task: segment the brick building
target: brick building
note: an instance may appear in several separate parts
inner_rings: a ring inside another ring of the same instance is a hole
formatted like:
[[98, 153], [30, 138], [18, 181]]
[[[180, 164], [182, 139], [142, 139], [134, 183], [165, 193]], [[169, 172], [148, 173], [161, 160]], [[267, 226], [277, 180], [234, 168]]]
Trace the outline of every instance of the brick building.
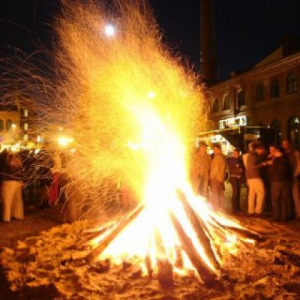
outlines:
[[297, 39], [285, 38], [282, 45], [272, 53], [250, 69], [244, 72], [238, 74], [232, 73], [230, 79], [209, 85], [208, 90], [207, 97], [210, 104], [210, 129], [219, 129], [229, 127], [233, 125], [249, 125], [253, 126], [260, 125], [268, 126], [276, 128], [279, 140], [288, 138], [292, 140], [296, 147], [300, 146], [300, 83], [300, 44]]

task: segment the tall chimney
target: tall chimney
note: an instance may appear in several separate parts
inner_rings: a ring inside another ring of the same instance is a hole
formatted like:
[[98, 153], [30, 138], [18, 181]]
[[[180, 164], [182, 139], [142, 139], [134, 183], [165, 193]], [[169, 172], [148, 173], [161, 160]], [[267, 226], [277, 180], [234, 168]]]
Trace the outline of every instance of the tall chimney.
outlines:
[[200, 72], [204, 80], [207, 84], [211, 84], [217, 81], [217, 72], [216, 49], [216, 41], [215, 32], [214, 21], [213, 0], [200, 0], [200, 36], [200, 47], [201, 51], [200, 56]]

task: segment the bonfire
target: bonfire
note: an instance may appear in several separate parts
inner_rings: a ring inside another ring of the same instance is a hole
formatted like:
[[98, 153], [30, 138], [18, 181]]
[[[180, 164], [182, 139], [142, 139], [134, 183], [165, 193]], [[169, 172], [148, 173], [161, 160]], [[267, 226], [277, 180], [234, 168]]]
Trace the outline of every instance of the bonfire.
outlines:
[[[58, 36], [57, 55], [57, 67], [60, 80], [54, 111], [48, 106], [49, 119], [56, 119], [62, 122], [77, 143], [76, 151], [69, 159], [66, 172], [69, 176], [68, 190], [81, 192], [74, 205], [78, 210], [88, 206], [85, 217], [93, 216], [94, 224], [98, 224], [96, 215], [116, 201], [115, 185], [119, 184], [132, 191], [137, 201], [134, 209], [101, 226], [92, 225], [79, 231], [81, 236], [72, 241], [71, 245], [66, 241], [61, 251], [78, 249], [83, 251], [79, 258], [70, 255], [59, 262], [61, 267], [71, 264], [78, 266], [91, 266], [100, 273], [107, 272], [114, 266], [141, 277], [157, 280], [164, 286], [174, 286], [175, 278], [188, 276], [197, 282], [208, 284], [215, 282], [223, 276], [224, 255], [236, 255], [242, 245], [252, 245], [261, 238], [258, 234], [247, 230], [223, 213], [212, 208], [207, 200], [195, 194], [191, 182], [192, 153], [197, 133], [205, 128], [207, 107], [204, 97], [204, 87], [199, 83], [199, 79], [186, 65], [182, 57], [173, 54], [162, 42], [161, 33], [146, 1], [115, 1], [109, 4], [105, 2], [98, 4], [63, 1], [63, 11], [56, 24]], [[34, 256], [39, 250], [31, 249]]]

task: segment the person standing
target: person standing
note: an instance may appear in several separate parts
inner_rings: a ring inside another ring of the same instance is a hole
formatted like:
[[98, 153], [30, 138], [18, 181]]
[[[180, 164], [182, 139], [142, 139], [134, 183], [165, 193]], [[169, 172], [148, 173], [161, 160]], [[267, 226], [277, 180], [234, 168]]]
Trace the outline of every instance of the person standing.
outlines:
[[211, 158], [209, 154], [207, 152], [207, 145], [203, 143], [201, 143], [198, 151], [195, 155], [193, 170], [194, 168], [194, 183], [196, 192], [202, 196], [206, 198], [208, 197], [209, 175], [211, 166]]
[[285, 151], [283, 147], [279, 147], [275, 149], [274, 155], [274, 159], [269, 161], [270, 167], [271, 196], [273, 211], [273, 217], [274, 221], [287, 221], [289, 217], [290, 197], [290, 191], [292, 175], [292, 170], [291, 170], [288, 158], [285, 155]]
[[291, 142], [285, 139], [282, 143], [282, 147], [283, 147], [288, 158], [293, 175], [292, 180], [292, 193], [294, 205], [296, 219], [300, 219], [300, 203], [299, 188], [299, 184], [298, 177], [300, 174], [300, 156], [299, 151], [293, 149]]
[[210, 178], [210, 189], [211, 191], [210, 200], [213, 208], [220, 209], [225, 209], [224, 184], [226, 173], [226, 161], [225, 157], [222, 152], [221, 146], [219, 144], [215, 144], [213, 147], [214, 156], [213, 157], [211, 165]]
[[235, 149], [233, 152], [232, 157], [229, 157], [227, 160], [228, 169], [229, 173], [229, 181], [231, 185], [232, 189], [232, 195], [231, 202], [232, 212], [235, 213], [240, 211], [240, 196], [241, 182], [244, 171], [244, 168], [239, 149]]
[[22, 196], [22, 190], [23, 184], [22, 180], [23, 174], [23, 167], [22, 160], [19, 154], [10, 152], [5, 152], [1, 160], [2, 162], [2, 168], [1, 172], [2, 178], [2, 186], [3, 208], [3, 222], [10, 222], [12, 218], [19, 220], [24, 219], [24, 206]]
[[248, 212], [249, 216], [261, 216], [263, 210], [265, 194], [264, 182], [263, 181], [261, 175], [259, 171], [260, 167], [264, 164], [259, 161], [259, 157], [264, 151], [263, 145], [256, 143], [252, 143], [249, 148], [249, 152], [246, 163], [246, 174], [247, 182], [249, 190], [248, 197]]
[[38, 207], [43, 208], [50, 207], [49, 200], [49, 188], [51, 185], [53, 181], [53, 176], [51, 172], [51, 168], [53, 167], [53, 160], [49, 152], [44, 149], [42, 149], [38, 154], [36, 160], [37, 174], [39, 183], [40, 195], [38, 203]]

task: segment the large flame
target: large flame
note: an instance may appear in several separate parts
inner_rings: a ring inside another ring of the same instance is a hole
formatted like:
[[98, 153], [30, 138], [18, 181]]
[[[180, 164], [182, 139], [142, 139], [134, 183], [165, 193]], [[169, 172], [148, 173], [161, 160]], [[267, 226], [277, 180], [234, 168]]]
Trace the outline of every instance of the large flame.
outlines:
[[[217, 224], [233, 225], [230, 221], [211, 211], [204, 199], [194, 195], [190, 182], [190, 161], [196, 135], [205, 125], [205, 104], [202, 90], [194, 74], [180, 65], [181, 59], [172, 57], [161, 41], [162, 37], [145, 1], [115, 1], [113, 5], [86, 5], [71, 1], [64, 1], [64, 11], [58, 22], [57, 28], [61, 45], [58, 61], [62, 71], [61, 78], [61, 101], [57, 103], [64, 121], [78, 144], [77, 151], [68, 168], [72, 178], [72, 182], [81, 192], [82, 196], [78, 205], [85, 206], [88, 202], [94, 209], [106, 203], [118, 182], [132, 191], [136, 198], [143, 202], [143, 211], [114, 239], [108, 244], [101, 257], [111, 257], [115, 263], [131, 259], [144, 265], [146, 256], [155, 270], [160, 259], [168, 261], [175, 267], [178, 259], [178, 249], [183, 249], [180, 235], [174, 226], [174, 219], [177, 220], [198, 254], [212, 271], [217, 273], [216, 265], [207, 254], [193, 227], [178, 193], [178, 189], [184, 194], [189, 204], [203, 222], [207, 223], [205, 233], [210, 238], [218, 238], [217, 233], [230, 242], [235, 242], [235, 235], [226, 233], [222, 228], [218, 228]], [[183, 262], [180, 267], [181, 270], [196, 269], [184, 251], [181, 250]], [[92, 241], [93, 248], [101, 244], [113, 228]]]
[[[60, 74], [59, 96], [55, 107], [59, 109], [60, 122], [77, 143], [77, 153], [68, 170], [82, 194], [82, 207], [87, 202], [95, 207], [99, 207], [99, 203], [106, 204], [114, 192], [117, 182], [121, 182], [121, 187], [131, 190], [137, 199], [145, 199], [145, 191], [161, 190], [154, 181], [160, 177], [158, 184], [165, 187], [166, 192], [170, 194], [170, 185], [179, 187], [187, 181], [191, 156], [197, 132], [205, 127], [206, 120], [205, 116], [206, 110], [202, 89], [197, 82], [197, 77], [179, 63], [182, 59], [178, 57], [173, 58], [167, 48], [161, 42], [162, 36], [145, 1], [129, 1], [116, 1], [109, 5], [104, 3], [96, 5], [70, 1], [64, 1], [64, 10], [57, 22], [57, 28], [59, 39], [57, 60]], [[115, 27], [113, 35], [107, 33], [107, 24]], [[162, 196], [156, 197], [151, 201], [159, 201]], [[56, 109], [52, 116], [57, 117]]]

